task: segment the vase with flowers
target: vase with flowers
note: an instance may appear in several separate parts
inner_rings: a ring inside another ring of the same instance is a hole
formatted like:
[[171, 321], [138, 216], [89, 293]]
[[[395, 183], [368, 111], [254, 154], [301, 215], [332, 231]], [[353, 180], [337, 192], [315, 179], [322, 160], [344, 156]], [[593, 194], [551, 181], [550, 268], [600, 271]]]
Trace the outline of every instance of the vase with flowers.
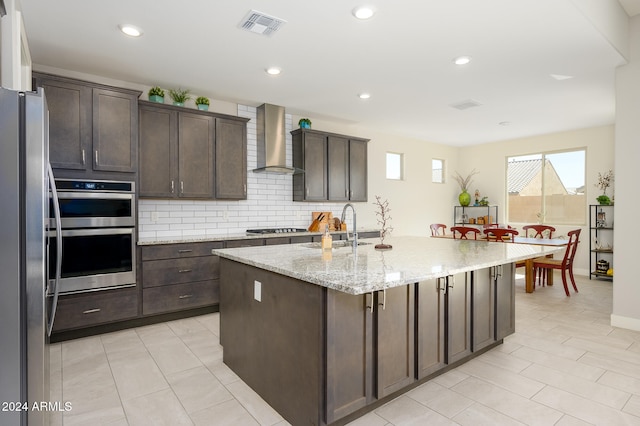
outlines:
[[598, 182], [594, 185], [598, 188], [603, 191], [602, 195], [598, 196], [596, 199], [600, 205], [608, 205], [612, 204], [609, 197], [606, 193], [608, 188], [612, 185], [614, 178], [614, 173], [610, 170], [604, 174], [598, 173]]
[[459, 195], [459, 202], [461, 206], [469, 206], [471, 200], [471, 196], [468, 192], [468, 188], [472, 182], [472, 177], [478, 173], [474, 168], [472, 172], [463, 178], [457, 171], [453, 177], [458, 183], [462, 192]]

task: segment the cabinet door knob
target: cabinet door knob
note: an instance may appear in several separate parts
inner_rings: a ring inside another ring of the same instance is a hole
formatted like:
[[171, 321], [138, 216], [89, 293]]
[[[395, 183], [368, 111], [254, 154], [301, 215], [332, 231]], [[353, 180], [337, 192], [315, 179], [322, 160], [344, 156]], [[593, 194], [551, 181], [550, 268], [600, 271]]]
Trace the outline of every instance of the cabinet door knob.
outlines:
[[366, 302], [366, 309], [369, 309], [371, 313], [374, 313], [374, 302], [373, 304], [374, 298], [374, 294], [372, 291], [371, 293], [367, 293], [365, 296]]
[[192, 269], [183, 269], [179, 270], [179, 273], [185, 273], [192, 272]]
[[179, 299], [186, 299], [191, 298], [194, 296], [191, 294], [187, 294], [185, 295], [181, 295], [180, 294]]
[[88, 314], [97, 313], [101, 311], [101, 309], [99, 308], [95, 308], [93, 309], [89, 309], [82, 312], [84, 314]]
[[171, 193], [173, 194], [175, 191], [175, 187], [173, 179], [171, 182]]
[[96, 165], [99, 165], [99, 158], [98, 160], [99, 156], [98, 151], [97, 149], [95, 152], [95, 161]]
[[192, 249], [179, 249], [178, 252], [179, 254], [184, 253], [189, 253], [193, 251]]
[[182, 180], [180, 183], [181, 190], [180, 188], [181, 194], [184, 194], [184, 183]]
[[[382, 310], [385, 310], [386, 300], [386, 289], [384, 289], [381, 291], [382, 293], [382, 303], [378, 303], [379, 306], [382, 306]], [[380, 294], [380, 290], [379, 292], [378, 290], [378, 294]]]
[[83, 166], [86, 165], [85, 150], [86, 149], [82, 149], [81, 151], [82, 159], [82, 164]]

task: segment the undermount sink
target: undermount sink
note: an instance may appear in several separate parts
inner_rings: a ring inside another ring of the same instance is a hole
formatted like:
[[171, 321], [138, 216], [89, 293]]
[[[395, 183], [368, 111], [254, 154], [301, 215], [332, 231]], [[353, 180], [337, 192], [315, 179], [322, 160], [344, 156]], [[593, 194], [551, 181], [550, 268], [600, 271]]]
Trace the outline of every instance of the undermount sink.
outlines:
[[[354, 242], [345, 240], [338, 240], [340, 241], [336, 241], [332, 242], [332, 248], [352, 247]], [[305, 247], [314, 248], [321, 248], [321, 243], [319, 242], [311, 242], [313, 243], [304, 244]], [[369, 242], [363, 242], [359, 241], [357, 244], [359, 246], [372, 244]]]

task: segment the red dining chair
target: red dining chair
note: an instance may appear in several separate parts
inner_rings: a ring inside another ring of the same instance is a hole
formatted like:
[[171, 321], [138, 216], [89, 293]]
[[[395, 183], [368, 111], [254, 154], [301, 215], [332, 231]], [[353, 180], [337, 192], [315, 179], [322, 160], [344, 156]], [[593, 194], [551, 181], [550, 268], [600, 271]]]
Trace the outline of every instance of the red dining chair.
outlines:
[[431, 235], [434, 236], [445, 235], [447, 226], [443, 224], [437, 223], [435, 223], [430, 225]]
[[[532, 238], [553, 238], [553, 232], [557, 231], [553, 226], [543, 225], [526, 225], [522, 228], [525, 232], [525, 237], [529, 237], [531, 232]], [[548, 235], [546, 236], [543, 234], [548, 231]]]
[[459, 233], [457, 239], [469, 239], [468, 236], [469, 233], [473, 233], [473, 239], [477, 241], [477, 237], [480, 233], [480, 230], [474, 227], [456, 226], [450, 227], [454, 239], [456, 239], [456, 233]]
[[577, 229], [566, 233], [569, 238], [564, 255], [562, 259], [555, 259], [544, 257], [538, 257], [533, 260], [533, 265], [534, 269], [540, 268], [540, 270], [544, 272], [539, 280], [545, 281], [547, 273], [553, 273], [554, 268], [560, 270], [562, 275], [562, 279], [566, 295], [570, 297], [566, 275], [568, 273], [575, 292], [578, 292], [573, 273], [573, 263], [579, 240], [581, 229]]
[[510, 242], [514, 242], [514, 236], [519, 234], [519, 232], [512, 228], [486, 228], [483, 232], [487, 235], [487, 239], [493, 241], [493, 240], [501, 242], [509, 241]]

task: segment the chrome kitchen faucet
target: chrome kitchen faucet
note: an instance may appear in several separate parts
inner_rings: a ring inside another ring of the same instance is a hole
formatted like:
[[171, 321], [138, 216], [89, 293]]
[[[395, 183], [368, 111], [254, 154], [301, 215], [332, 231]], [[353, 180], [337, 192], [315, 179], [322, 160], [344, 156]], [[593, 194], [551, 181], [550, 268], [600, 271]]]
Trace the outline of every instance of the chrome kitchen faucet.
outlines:
[[[353, 214], [353, 250], [357, 249], [358, 241], [357, 243], [356, 220], [356, 212], [355, 207], [350, 203], [348, 203], [344, 206], [341, 217], [341, 222], [344, 223], [346, 214], [347, 207], [351, 207]], [[348, 228], [346, 232], [346, 237], [347, 237], [346, 241], [349, 241], [349, 235]]]

